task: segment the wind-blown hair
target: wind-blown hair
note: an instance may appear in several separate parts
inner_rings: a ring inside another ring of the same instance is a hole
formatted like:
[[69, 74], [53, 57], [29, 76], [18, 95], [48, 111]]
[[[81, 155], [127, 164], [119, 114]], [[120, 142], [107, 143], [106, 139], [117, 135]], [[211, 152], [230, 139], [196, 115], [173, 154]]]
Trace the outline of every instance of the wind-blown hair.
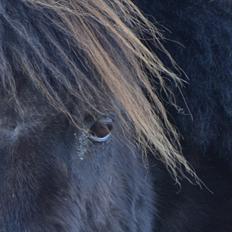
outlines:
[[77, 126], [81, 129], [81, 124], [77, 116], [70, 108], [67, 99], [72, 99], [90, 113], [103, 113], [113, 110], [120, 118], [124, 125], [132, 124], [135, 131], [135, 138], [147, 148], [155, 149], [161, 159], [176, 177], [179, 169], [183, 165], [190, 173], [191, 170], [179, 151], [178, 135], [168, 120], [166, 112], [154, 89], [150, 84], [149, 77], [153, 76], [162, 90], [168, 92], [165, 86], [165, 79], [172, 79], [178, 84], [179, 80], [174, 73], [165, 68], [163, 64], [156, 55], [151, 53], [148, 48], [144, 46], [138, 36], [144, 33], [154, 40], [155, 46], [169, 56], [159, 41], [160, 35], [154, 26], [150, 24], [132, 2], [127, 0], [25, 0], [10, 0], [1, 2], [0, 15], [8, 29], [1, 25], [1, 33], [8, 34], [9, 41], [1, 41], [0, 64], [1, 81], [4, 91], [11, 95], [21, 110], [23, 109], [22, 103], [17, 100], [17, 78], [14, 69], [18, 69], [21, 74], [39, 91], [56, 110], [63, 113]]

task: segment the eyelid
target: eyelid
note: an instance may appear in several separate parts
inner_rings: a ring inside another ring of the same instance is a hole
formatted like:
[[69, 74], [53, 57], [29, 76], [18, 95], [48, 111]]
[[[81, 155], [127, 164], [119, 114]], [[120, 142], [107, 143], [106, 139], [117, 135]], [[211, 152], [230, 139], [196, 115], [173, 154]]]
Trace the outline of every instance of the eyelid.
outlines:
[[98, 137], [93, 135], [89, 135], [89, 137], [92, 141], [102, 143], [102, 142], [106, 142], [111, 136], [111, 131], [110, 133], [103, 137]]
[[113, 118], [109, 117], [105, 117], [103, 118], [102, 118], [98, 121], [105, 124], [107, 124], [113, 123]]

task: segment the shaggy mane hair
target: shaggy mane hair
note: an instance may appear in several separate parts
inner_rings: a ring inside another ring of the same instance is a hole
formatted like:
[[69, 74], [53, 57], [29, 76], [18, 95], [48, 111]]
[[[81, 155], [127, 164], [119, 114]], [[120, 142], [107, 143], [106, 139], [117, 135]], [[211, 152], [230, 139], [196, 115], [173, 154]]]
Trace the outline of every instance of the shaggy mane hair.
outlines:
[[[51, 105], [58, 111], [66, 115], [77, 127], [81, 128], [81, 123], [78, 116], [69, 108], [70, 99], [74, 102], [78, 102], [78, 107], [92, 114], [102, 114], [108, 111], [114, 111], [121, 119], [123, 127], [131, 123], [135, 130], [135, 139], [148, 148], [155, 148], [170, 171], [177, 177], [179, 167], [184, 166], [189, 172], [193, 174], [187, 163], [180, 153], [178, 146], [178, 136], [175, 130], [168, 120], [166, 112], [154, 89], [149, 82], [149, 75], [155, 76], [162, 91], [169, 92], [165, 86], [166, 80], [174, 80], [177, 85], [180, 81], [175, 74], [166, 69], [163, 64], [156, 55], [151, 53], [139, 40], [138, 35], [144, 33], [153, 40], [157, 47], [171, 59], [159, 41], [160, 35], [154, 26], [146, 20], [135, 5], [130, 0], [74, 0], [70, 1], [42, 0], [21, 0], [17, 1], [7, 0], [0, 4], [0, 17], [5, 23], [1, 25], [1, 33], [10, 39], [1, 41], [0, 63], [1, 81], [1, 94], [8, 96], [13, 100], [19, 113], [23, 114], [26, 106], [25, 102], [21, 101], [18, 94], [19, 77], [23, 76], [25, 82], [29, 82], [46, 100]], [[138, 28], [134, 32], [131, 28]]]

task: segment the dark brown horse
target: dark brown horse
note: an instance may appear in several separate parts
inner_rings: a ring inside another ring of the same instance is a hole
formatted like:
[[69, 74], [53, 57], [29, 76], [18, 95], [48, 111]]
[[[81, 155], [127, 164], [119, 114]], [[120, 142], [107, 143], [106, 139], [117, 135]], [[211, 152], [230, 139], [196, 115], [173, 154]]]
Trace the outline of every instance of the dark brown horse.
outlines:
[[[147, 20], [136, 6], [128, 0], [0, 0], [0, 7], [0, 157], [0, 232], [50, 232], [54, 231], [81, 232], [115, 232], [188, 231], [178, 226], [182, 218], [169, 216], [167, 212], [173, 210], [169, 205], [165, 209], [165, 203], [180, 203], [168, 195], [177, 194], [170, 186], [183, 179], [194, 182], [200, 182], [181, 153], [181, 145], [188, 160], [201, 173], [192, 154], [195, 150], [204, 155], [203, 150], [195, 135], [207, 142], [211, 139], [206, 132], [212, 125], [208, 119], [200, 121], [204, 114], [198, 113], [198, 109], [190, 107], [199, 104], [198, 96], [202, 96], [201, 102], [212, 103], [216, 98], [210, 88], [201, 89], [201, 83], [204, 87], [212, 83], [209, 77], [230, 69], [229, 57], [226, 52], [222, 56], [223, 46], [227, 49], [232, 46], [222, 44], [232, 38], [229, 28], [231, 17], [220, 4], [185, 1], [179, 3], [169, 0], [136, 2], [146, 14], [155, 16], [161, 24], [168, 28], [174, 29], [177, 33], [169, 37], [184, 44], [170, 43], [166, 46], [181, 67], [177, 69], [175, 63], [161, 42], [163, 38], [152, 22]], [[210, 31], [205, 31], [206, 39], [200, 31], [196, 31], [196, 41], [205, 42], [200, 48], [202, 52], [210, 46], [217, 46], [198, 59], [199, 50], [187, 46], [184, 42], [194, 40], [194, 20], [199, 21], [195, 28], [209, 28], [197, 17], [212, 15], [209, 21], [218, 26], [227, 23], [223, 31], [215, 28], [215, 38], [210, 36]], [[180, 87], [182, 82], [178, 76], [185, 78], [184, 72], [191, 77], [190, 66], [195, 73], [203, 73], [192, 77], [193, 86], [183, 96]], [[195, 131], [189, 116], [182, 118], [184, 114], [180, 107], [183, 101], [189, 115], [193, 112], [199, 115], [199, 122]], [[191, 17], [190, 7], [200, 7], [200, 16], [196, 13], [186, 25], [176, 17], [182, 14]], [[229, 121], [224, 125], [230, 125], [231, 119], [223, 111], [222, 116], [215, 119], [215, 126], [221, 118]], [[222, 85], [224, 99], [230, 99], [230, 95], [226, 89], [230, 84]], [[179, 136], [171, 122], [177, 124], [179, 133], [187, 139], [179, 141]], [[186, 196], [192, 199], [197, 199], [196, 194], [192, 196], [189, 189]], [[228, 100], [228, 106], [222, 106], [223, 110], [230, 112], [231, 107]], [[170, 226], [165, 226], [160, 217], [170, 221]], [[180, 208], [176, 207], [173, 212], [187, 212]], [[217, 29], [224, 35], [223, 41], [217, 34]], [[218, 56], [224, 61], [225, 67], [217, 60]], [[205, 74], [207, 83], [202, 82], [201, 76]], [[197, 63], [189, 59], [196, 54]], [[214, 17], [215, 11], [220, 9], [221, 14]], [[191, 187], [198, 193], [202, 190], [198, 187]], [[201, 67], [208, 67], [212, 72], [207, 72]], [[150, 157], [157, 157], [153, 161], [147, 157], [148, 152]], [[181, 34], [183, 26], [186, 30], [186, 34]], [[169, 181], [166, 189], [161, 185]], [[175, 101], [174, 94], [178, 99], [178, 107]], [[207, 63], [212, 54], [212, 63]], [[212, 10], [203, 14], [208, 7]], [[204, 193], [211, 193], [204, 187]], [[218, 129], [212, 133], [218, 135]], [[187, 186], [193, 186], [188, 182]]]
[[178, 142], [176, 133], [168, 120], [164, 109], [149, 81], [147, 73], [154, 75], [161, 88], [166, 92], [164, 76], [178, 82], [178, 78], [163, 65], [161, 61], [140, 42], [135, 27], [140, 32], [145, 31], [162, 50], [155, 28], [146, 20], [135, 6], [129, 1], [82, 0], [68, 1], [43, 0], [39, 1], [7, 0], [0, 3], [1, 28], [0, 77], [1, 84], [0, 119], [1, 126], [0, 137], [1, 170], [0, 205], [0, 230], [5, 232], [34, 231], [118, 231], [152, 231], [153, 194], [150, 183], [150, 178], [143, 161], [144, 150], [150, 147], [156, 150], [157, 157], [161, 158], [176, 178], [181, 164], [191, 171], [177, 149]]

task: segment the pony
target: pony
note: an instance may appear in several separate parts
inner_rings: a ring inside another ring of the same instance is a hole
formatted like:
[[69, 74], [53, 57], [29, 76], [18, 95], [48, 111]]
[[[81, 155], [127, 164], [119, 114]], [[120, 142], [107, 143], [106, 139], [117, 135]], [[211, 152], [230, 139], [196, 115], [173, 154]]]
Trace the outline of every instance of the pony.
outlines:
[[158, 158], [164, 162], [172, 176], [176, 178], [183, 168], [194, 177], [194, 173], [180, 152], [177, 132], [169, 121], [165, 110], [149, 80], [149, 75], [153, 75], [165, 93], [169, 91], [165, 86], [165, 76], [178, 84], [179, 78], [165, 67], [161, 61], [140, 41], [139, 36], [143, 31], [163, 50], [158, 38], [159, 34], [131, 1], [85, 0], [64, 1], [48, 0], [2, 0], [0, 4], [0, 39], [0, 71], [0, 109], [0, 143], [1, 165], [0, 230], [10, 232], [28, 231], [32, 232], [61, 231], [118, 231], [152, 231], [154, 222], [153, 215], [154, 210], [153, 203], [155, 194], [152, 188], [149, 171], [146, 167], [146, 154], [148, 150], [152, 151]]
[[[169, 0], [158, 1], [100, 0], [1, 0], [0, 5], [0, 100], [0, 158], [1, 182], [0, 195], [0, 229], [4, 232], [89, 231], [129, 232], [140, 231], [183, 231], [190, 230], [192, 212], [187, 209], [198, 198], [194, 213], [203, 206], [206, 198], [215, 190], [216, 195], [204, 209], [207, 213], [205, 224], [199, 223], [199, 216], [194, 217], [199, 227], [208, 230], [214, 226], [208, 223], [213, 218], [218, 218], [218, 231], [226, 221], [224, 229], [229, 230], [230, 224], [224, 216], [210, 211], [221, 198], [218, 192], [231, 193], [228, 182], [230, 178], [223, 161], [216, 162], [220, 157], [218, 149], [222, 150], [221, 160], [228, 156], [230, 143], [229, 116], [230, 108], [229, 79], [223, 76], [224, 81], [217, 90], [209, 88], [200, 89], [201, 78], [206, 77], [205, 85], [219, 84], [220, 73], [230, 72], [230, 61], [228, 52], [230, 47], [230, 14], [220, 3], [204, 1], [184, 1], [180, 3]], [[215, 175], [213, 170], [208, 171], [213, 164], [218, 173], [223, 173], [223, 183], [212, 190], [208, 183]], [[193, 46], [188, 47], [184, 39], [192, 44], [201, 44], [200, 49], [208, 51], [193, 63], [192, 55], [202, 54]], [[207, 33], [203, 34], [203, 28], [207, 28], [213, 23], [217, 26], [212, 37]], [[203, 179], [210, 191], [198, 187], [191, 184], [200, 182], [198, 176]], [[182, 79], [189, 75], [189, 89], [181, 89]], [[221, 124], [224, 128], [224, 134], [214, 145], [214, 138], [218, 138]], [[225, 104], [215, 105], [215, 91]], [[169, 36], [167, 30], [162, 25], [175, 32], [167, 41], [163, 35]], [[199, 119], [196, 130], [193, 129], [192, 117]], [[175, 188], [181, 181], [183, 190], [177, 193]], [[204, 102], [203, 110], [197, 111], [199, 101]], [[212, 120], [204, 117], [205, 113], [212, 113]], [[152, 19], [148, 19], [150, 15], [158, 19], [159, 25]], [[193, 153], [198, 153], [199, 165]], [[183, 30], [184, 22], [190, 22]], [[177, 204], [187, 198], [183, 205]], [[175, 40], [184, 45], [168, 41]], [[204, 172], [210, 177], [204, 179]], [[224, 43], [223, 48], [216, 48]], [[223, 40], [218, 32], [224, 35]], [[185, 15], [187, 20], [181, 21]], [[216, 108], [208, 108], [208, 104]], [[201, 112], [194, 116], [193, 112]]]

